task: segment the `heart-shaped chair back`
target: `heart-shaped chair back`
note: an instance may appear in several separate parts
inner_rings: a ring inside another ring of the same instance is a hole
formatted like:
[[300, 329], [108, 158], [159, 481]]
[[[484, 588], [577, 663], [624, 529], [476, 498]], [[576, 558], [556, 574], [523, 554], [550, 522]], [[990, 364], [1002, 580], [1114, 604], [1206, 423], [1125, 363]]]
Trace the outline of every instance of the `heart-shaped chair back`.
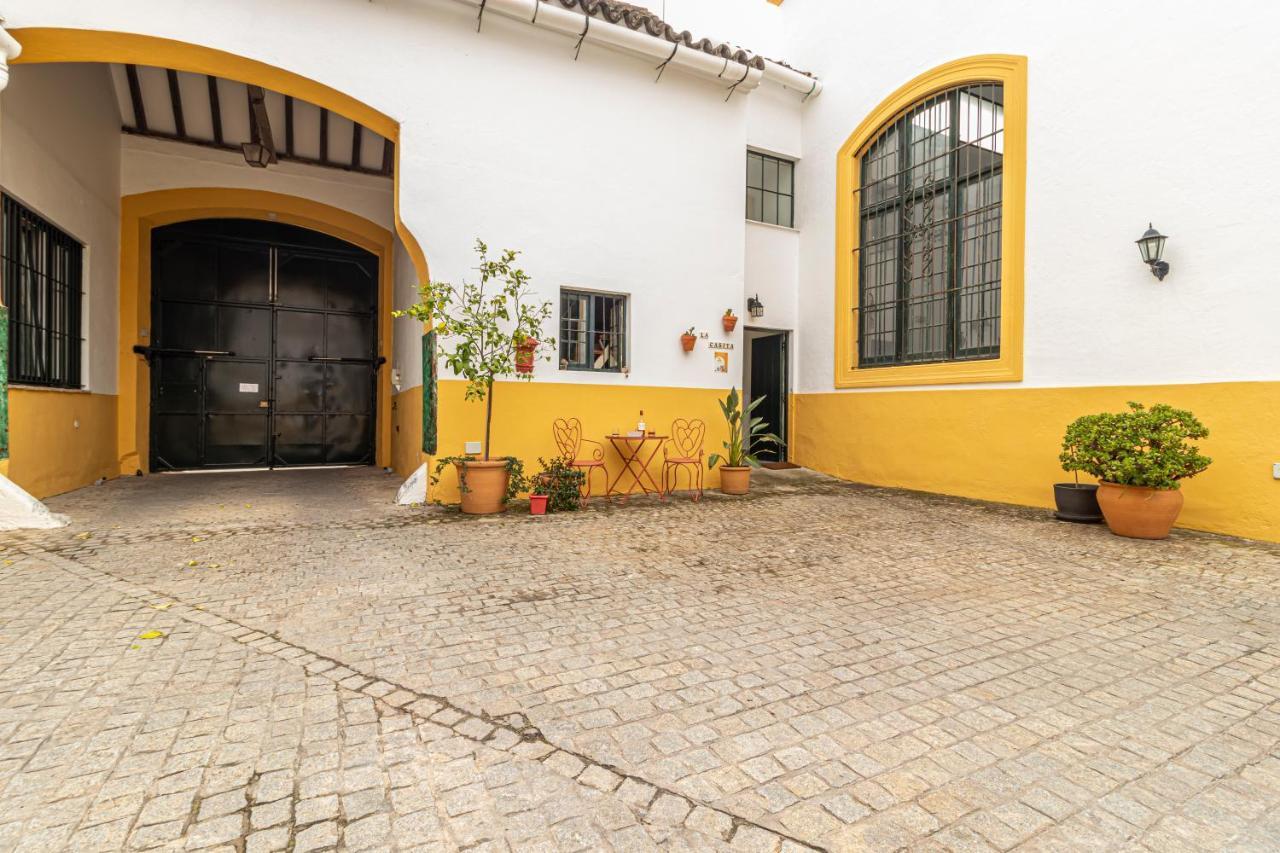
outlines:
[[566, 461], [574, 461], [578, 455], [582, 440], [582, 425], [578, 418], [565, 419], [561, 418], [553, 421], [553, 437], [561, 457]]
[[678, 418], [672, 422], [671, 440], [675, 447], [678, 456], [690, 458], [698, 457], [702, 452], [706, 429], [705, 422], [699, 419], [688, 419]]

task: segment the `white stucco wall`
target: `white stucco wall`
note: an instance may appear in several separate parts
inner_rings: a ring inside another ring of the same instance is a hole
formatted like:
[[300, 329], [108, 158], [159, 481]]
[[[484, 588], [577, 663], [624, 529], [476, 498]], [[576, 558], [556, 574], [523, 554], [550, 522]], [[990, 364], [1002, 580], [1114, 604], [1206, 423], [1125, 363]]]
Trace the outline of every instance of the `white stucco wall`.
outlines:
[[[630, 294], [631, 375], [564, 372], [540, 362], [539, 380], [726, 388], [737, 376], [714, 374], [710, 359], [685, 357], [677, 338], [690, 324], [720, 340], [719, 317], [727, 305], [745, 310], [743, 183], [748, 95], [724, 99], [724, 87], [669, 70], [656, 86], [651, 63], [586, 44], [575, 63], [572, 40], [497, 16], [486, 16], [483, 32], [475, 33], [475, 9], [445, 0], [388, 0], [374, 4], [346, 0], [161, 4], [137, 0], [98, 5], [66, 0], [18, 0], [6, 6], [7, 27], [62, 26], [147, 33], [209, 46], [276, 65], [334, 87], [390, 115], [401, 123], [400, 202], [402, 216], [427, 254], [433, 277], [455, 282], [474, 267], [473, 238], [524, 250], [522, 262], [542, 295], [556, 302], [561, 286]], [[125, 162], [131, 192], [148, 177]], [[345, 48], [340, 62], [329, 48], [337, 38]], [[407, 351], [398, 357], [407, 378], [412, 367]]]
[[[982, 53], [1015, 53], [1029, 57], [1025, 386], [1086, 386], [1280, 378], [1280, 348], [1274, 344], [1280, 308], [1280, 275], [1256, 248], [1268, 246], [1280, 211], [1280, 197], [1266, 188], [1280, 118], [1265, 104], [1268, 82], [1280, 78], [1280, 59], [1271, 36], [1280, 24], [1280, 5], [1235, 4], [1249, 13], [1182, 1], [1152, 6], [1091, 1], [1061, 9], [1014, 2], [988, 3], [977, 16], [970, 7], [929, 0], [905, 6], [886, 4], [784, 3], [789, 59], [822, 75], [825, 90], [804, 109], [805, 164], [800, 173], [801, 391], [832, 390], [835, 153], [859, 121], [893, 90], [916, 75], [951, 59]], [[1150, 221], [1171, 237], [1165, 254], [1173, 269], [1162, 284], [1140, 263], [1134, 242]], [[907, 32], [910, 40], [874, 37]]]
[[116, 392], [117, 288], [119, 264], [119, 211], [120, 167], [118, 141], [120, 122], [106, 67], [68, 64], [11, 67], [9, 87], [0, 95], [0, 139], [0, 183], [6, 192], [84, 244], [84, 276], [82, 380], [87, 391], [109, 395]]
[[117, 133], [120, 163], [121, 195], [127, 195], [167, 189], [216, 187], [270, 191], [305, 198], [355, 213], [389, 230], [394, 230], [393, 183], [387, 178], [297, 163], [281, 162], [263, 170], [249, 167], [240, 153]]

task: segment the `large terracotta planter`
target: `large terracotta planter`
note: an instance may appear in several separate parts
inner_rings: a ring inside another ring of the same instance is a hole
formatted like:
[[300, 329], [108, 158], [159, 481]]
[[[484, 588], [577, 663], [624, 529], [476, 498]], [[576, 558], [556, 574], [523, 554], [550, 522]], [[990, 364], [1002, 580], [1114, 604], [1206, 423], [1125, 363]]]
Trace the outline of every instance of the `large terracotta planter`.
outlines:
[[749, 492], [751, 467], [744, 466], [742, 467], [720, 467], [720, 489], [724, 494], [743, 495]]
[[1114, 534], [1131, 538], [1150, 539], [1163, 539], [1167, 537], [1182, 508], [1184, 500], [1181, 491], [1176, 489], [1158, 489], [1120, 485], [1104, 481], [1099, 484], [1097, 495], [1098, 502], [1108, 526]]
[[458, 470], [460, 485], [465, 482], [461, 497], [461, 512], [468, 514], [490, 514], [502, 512], [506, 509], [505, 498], [509, 483], [510, 471], [506, 460], [467, 460], [453, 462]]

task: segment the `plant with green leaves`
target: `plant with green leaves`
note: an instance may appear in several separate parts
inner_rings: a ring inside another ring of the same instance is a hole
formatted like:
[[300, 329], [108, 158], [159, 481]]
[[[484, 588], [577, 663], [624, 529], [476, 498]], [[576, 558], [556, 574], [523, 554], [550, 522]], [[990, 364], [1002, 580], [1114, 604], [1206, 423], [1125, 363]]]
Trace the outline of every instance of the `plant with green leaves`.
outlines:
[[541, 472], [533, 477], [530, 494], [548, 496], [548, 512], [577, 511], [582, 505], [581, 490], [586, 476], [581, 469], [575, 468], [563, 459], [556, 457], [549, 461], [539, 458]]
[[1165, 489], [1179, 489], [1181, 480], [1195, 476], [1208, 468], [1213, 459], [1200, 453], [1193, 441], [1207, 437], [1210, 431], [1189, 411], [1177, 409], [1165, 404], [1156, 404], [1148, 408], [1137, 402], [1128, 402], [1129, 411], [1082, 416], [1067, 427], [1059, 459], [1065, 471], [1086, 473], [1104, 481], [1120, 485]]
[[[477, 461], [477, 457], [470, 455], [437, 457], [430, 482], [433, 486], [439, 483], [441, 473], [449, 466], [457, 466], [460, 492], [465, 494], [470, 491], [466, 481], [466, 470], [465, 463]], [[504, 504], [509, 502], [528, 487], [522, 460], [513, 456], [498, 457], [507, 463], [506, 467], [509, 473], [508, 488], [503, 499]]]
[[535, 358], [540, 350], [547, 361], [555, 348], [555, 339], [542, 339], [541, 326], [552, 317], [551, 301], [537, 303], [532, 294], [529, 276], [515, 264], [519, 251], [506, 248], [497, 259], [490, 258], [487, 244], [477, 238], [475, 246], [479, 259], [479, 283], [465, 282], [459, 287], [446, 282], [430, 281], [419, 286], [419, 302], [392, 314], [431, 324], [442, 345], [440, 356], [454, 374], [466, 380], [466, 400], [486, 402], [483, 459], [489, 461], [494, 383], [496, 379], [511, 376], [530, 381], [533, 374], [519, 372], [516, 367], [516, 353], [521, 346], [536, 343]]
[[759, 467], [760, 463], [755, 454], [756, 447], [762, 443], [781, 444], [783, 440], [774, 433], [768, 432], [769, 426], [762, 418], [752, 415], [765, 399], [763, 395], [744, 407], [735, 386], [726, 398], [718, 402], [728, 427], [728, 439], [723, 444], [726, 454], [713, 453], [708, 458], [708, 468], [712, 469], [722, 462], [724, 467]]

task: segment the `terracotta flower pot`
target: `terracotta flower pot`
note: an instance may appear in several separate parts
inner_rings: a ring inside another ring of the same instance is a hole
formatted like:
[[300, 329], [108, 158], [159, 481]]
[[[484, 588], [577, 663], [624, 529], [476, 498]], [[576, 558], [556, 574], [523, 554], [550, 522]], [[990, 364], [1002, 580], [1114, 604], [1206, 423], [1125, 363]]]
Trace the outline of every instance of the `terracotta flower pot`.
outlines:
[[461, 511], [467, 514], [490, 514], [502, 512], [506, 509], [505, 498], [509, 483], [510, 473], [507, 460], [468, 460], [454, 462], [459, 474], [460, 484], [466, 482], [461, 495]]
[[732, 333], [736, 327], [739, 318], [734, 315], [722, 315], [722, 322], [725, 333]]
[[528, 374], [532, 373], [534, 369], [535, 354], [539, 341], [531, 339], [517, 346], [515, 364], [517, 372], [523, 374]]
[[547, 507], [549, 495], [540, 495], [532, 494], [529, 496], [530, 504], [530, 515], [545, 515], [547, 512]]
[[1133, 538], [1150, 539], [1163, 539], [1167, 537], [1182, 508], [1184, 500], [1180, 490], [1127, 486], [1102, 481], [1099, 485], [1097, 496], [1099, 505], [1109, 528], [1117, 535]]
[[696, 336], [687, 333], [682, 335], [681, 339], [683, 350], [686, 352], [690, 352], [693, 350], [697, 340]]
[[734, 495], [743, 495], [749, 492], [751, 468], [747, 466], [739, 467], [721, 466], [720, 471], [720, 489], [722, 493]]

